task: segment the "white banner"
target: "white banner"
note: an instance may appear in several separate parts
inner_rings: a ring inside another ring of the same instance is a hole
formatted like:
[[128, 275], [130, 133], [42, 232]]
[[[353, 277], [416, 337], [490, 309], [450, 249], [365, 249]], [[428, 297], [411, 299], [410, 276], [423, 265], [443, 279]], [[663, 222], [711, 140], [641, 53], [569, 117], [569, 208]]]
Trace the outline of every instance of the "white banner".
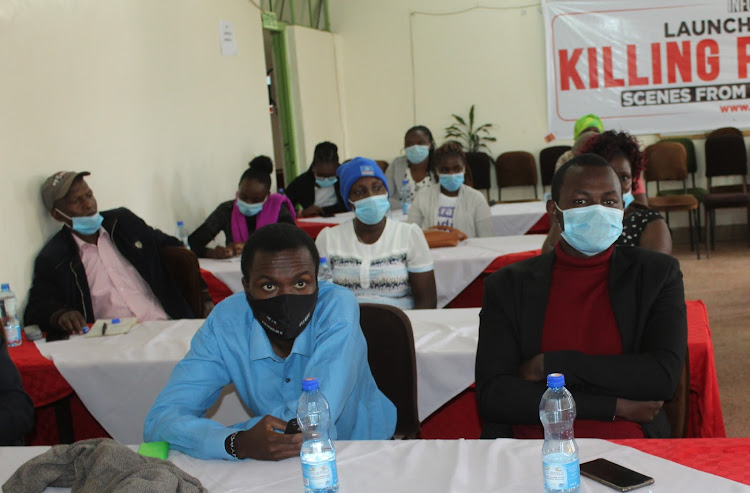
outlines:
[[572, 138], [574, 122], [583, 115], [593, 113], [602, 118], [606, 129], [623, 129], [635, 134], [705, 131], [725, 126], [750, 127], [750, 0], [713, 0], [690, 2], [671, 0], [630, 0], [626, 2], [607, 0], [543, 0], [547, 54], [548, 119], [550, 132], [557, 138]]

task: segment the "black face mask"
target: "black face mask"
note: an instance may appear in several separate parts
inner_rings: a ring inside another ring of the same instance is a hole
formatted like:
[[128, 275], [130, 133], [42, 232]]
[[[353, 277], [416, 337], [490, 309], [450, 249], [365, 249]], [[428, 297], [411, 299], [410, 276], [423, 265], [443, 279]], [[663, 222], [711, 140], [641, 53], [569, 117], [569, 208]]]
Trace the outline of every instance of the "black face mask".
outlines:
[[265, 299], [255, 299], [246, 293], [246, 297], [255, 317], [269, 336], [284, 341], [293, 340], [300, 334], [311, 320], [317, 302], [318, 294], [317, 289], [314, 293], [303, 295], [283, 295]]

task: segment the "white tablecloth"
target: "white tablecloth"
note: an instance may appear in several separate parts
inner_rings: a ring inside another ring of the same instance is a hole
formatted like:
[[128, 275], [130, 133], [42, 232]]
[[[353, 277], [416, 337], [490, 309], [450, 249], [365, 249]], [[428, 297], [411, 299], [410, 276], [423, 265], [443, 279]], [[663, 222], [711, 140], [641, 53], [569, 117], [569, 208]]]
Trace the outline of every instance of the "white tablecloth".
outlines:
[[[486, 238], [473, 238], [462, 242], [456, 247], [431, 249], [435, 265], [435, 272], [438, 300], [437, 307], [441, 308], [445, 306], [462, 291], [498, 256], [540, 249], [545, 239], [545, 235], [518, 235]], [[240, 263], [239, 257], [225, 260], [200, 259], [200, 267], [210, 272], [234, 293], [242, 291]]]
[[[544, 201], [531, 201], [514, 203], [496, 204], [490, 208], [493, 221], [494, 236], [502, 236], [523, 235], [546, 214], [546, 205]], [[354, 212], [344, 212], [327, 218], [321, 217], [301, 218], [297, 220], [303, 222], [324, 223], [335, 225], [354, 219]], [[401, 210], [392, 210], [389, 217], [394, 220], [406, 220]]]
[[[510, 493], [543, 491], [541, 459], [541, 440], [428, 440], [335, 442], [341, 493], [378, 493], [384, 491], [391, 493], [445, 492], [451, 493], [486, 492]], [[295, 457], [280, 462], [199, 460], [171, 450], [169, 458], [174, 464], [199, 480], [211, 493], [248, 492], [279, 493], [298, 493], [303, 492], [300, 461]], [[656, 483], [638, 491], [659, 493], [672, 492], [714, 492], [729, 493], [750, 491], [750, 487], [730, 480], [699, 471], [623, 446], [600, 440], [578, 440], [581, 462], [603, 457], [654, 478]], [[2, 447], [0, 451], [0, 484], [5, 482], [19, 466], [29, 459], [46, 451], [49, 447]], [[612, 493], [611, 489], [582, 477], [580, 493]], [[47, 492], [69, 492], [69, 489], [48, 488]]]
[[[173, 368], [188, 351], [190, 340], [201, 324], [202, 320], [181, 320], [138, 324], [127, 334], [109, 337], [89, 338], [73, 335], [69, 341], [35, 342], [42, 355], [51, 359], [64, 378], [68, 381], [91, 413], [112, 437], [123, 443], [139, 443], [142, 439], [144, 420], [157, 395], [166, 384]], [[418, 403], [420, 419], [424, 419], [446, 402], [473, 383], [474, 379], [474, 363], [478, 334], [478, 309], [407, 311], [412, 323], [414, 332], [418, 378]], [[230, 425], [247, 420], [249, 415], [231, 386], [223, 394], [208, 416], [226, 425]]]

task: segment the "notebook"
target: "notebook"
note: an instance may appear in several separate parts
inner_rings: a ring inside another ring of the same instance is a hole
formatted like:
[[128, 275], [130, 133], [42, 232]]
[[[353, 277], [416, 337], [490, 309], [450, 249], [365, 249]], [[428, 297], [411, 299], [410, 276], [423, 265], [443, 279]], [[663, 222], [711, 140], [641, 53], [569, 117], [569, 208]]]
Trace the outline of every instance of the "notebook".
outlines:
[[96, 337], [123, 334], [127, 333], [130, 329], [138, 323], [137, 318], [126, 318], [116, 319], [100, 319], [95, 322], [91, 328], [85, 333], [84, 337]]

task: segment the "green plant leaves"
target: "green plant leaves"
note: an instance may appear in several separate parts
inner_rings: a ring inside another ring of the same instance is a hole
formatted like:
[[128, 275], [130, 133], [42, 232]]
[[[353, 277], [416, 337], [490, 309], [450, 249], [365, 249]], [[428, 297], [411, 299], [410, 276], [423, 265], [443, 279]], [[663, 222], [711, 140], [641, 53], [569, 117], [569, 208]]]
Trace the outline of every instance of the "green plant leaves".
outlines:
[[489, 153], [489, 147], [485, 144], [488, 142], [496, 142], [497, 138], [490, 135], [490, 130], [494, 128], [493, 124], [489, 123], [485, 123], [474, 128], [475, 114], [475, 105], [472, 104], [469, 111], [468, 122], [461, 116], [454, 114], [451, 115], [457, 122], [445, 128], [445, 138], [453, 138], [457, 139], [467, 152], [476, 152], [484, 149]]

